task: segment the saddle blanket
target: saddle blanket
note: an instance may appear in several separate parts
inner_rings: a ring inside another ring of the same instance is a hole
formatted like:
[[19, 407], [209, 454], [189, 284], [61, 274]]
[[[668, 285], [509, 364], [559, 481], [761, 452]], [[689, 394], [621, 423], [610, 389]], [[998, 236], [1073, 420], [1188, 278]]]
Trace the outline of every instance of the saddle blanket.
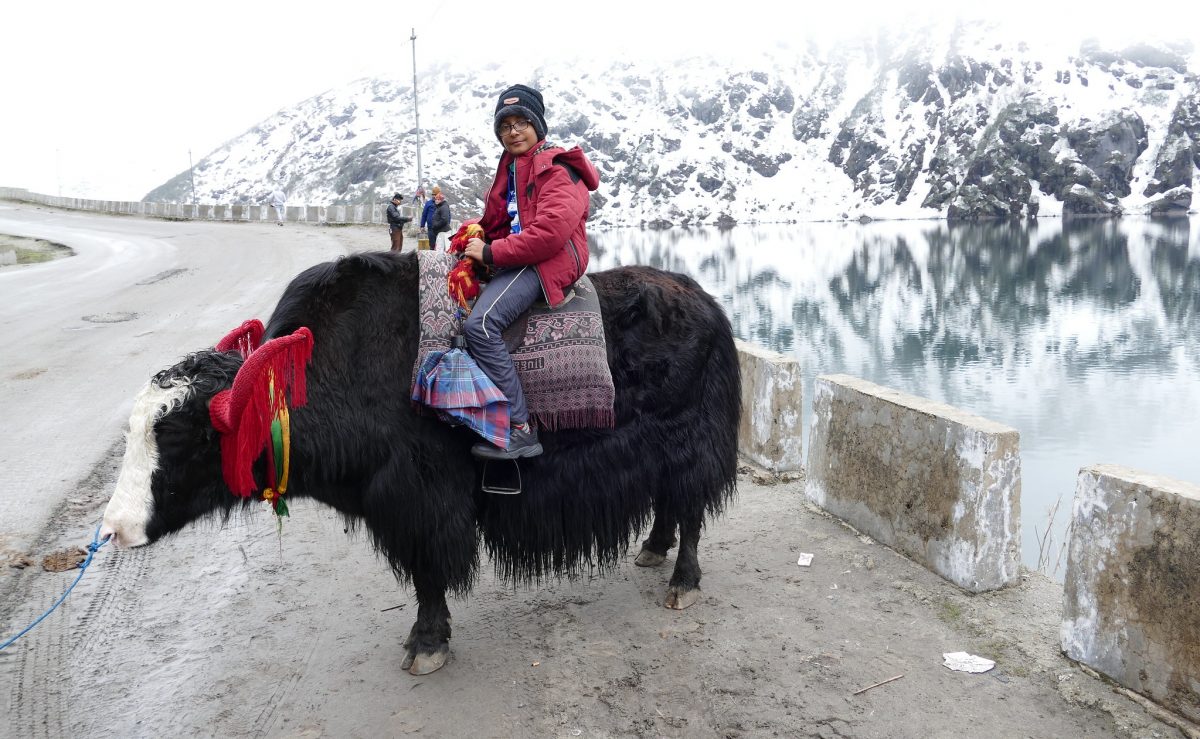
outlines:
[[[553, 310], [540, 300], [524, 318], [517, 320], [504, 335], [523, 387], [530, 415], [540, 428], [548, 429], [613, 427], [615, 388], [608, 364], [603, 325], [598, 295], [586, 274], [575, 283], [565, 304]], [[418, 251], [420, 339], [413, 374], [415, 384], [419, 369], [430, 352], [450, 350], [452, 338], [461, 331], [463, 309], [448, 295], [447, 276], [459, 258], [444, 252]]]

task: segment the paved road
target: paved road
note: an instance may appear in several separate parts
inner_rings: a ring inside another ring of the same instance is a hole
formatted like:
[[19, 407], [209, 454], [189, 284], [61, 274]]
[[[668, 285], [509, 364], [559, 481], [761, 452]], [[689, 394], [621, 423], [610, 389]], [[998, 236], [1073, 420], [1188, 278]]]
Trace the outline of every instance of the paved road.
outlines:
[[83, 214], [0, 202], [0, 233], [40, 238], [70, 246], [77, 255], [36, 265], [0, 269], [0, 412], [4, 436], [0, 449], [0, 561], [7, 553], [26, 551], [48, 520], [120, 436], [136, 392], [148, 378], [186, 352], [210, 345], [247, 317], [266, 317], [290, 277], [309, 265], [345, 253], [345, 245], [314, 229], [268, 225], [162, 221]]

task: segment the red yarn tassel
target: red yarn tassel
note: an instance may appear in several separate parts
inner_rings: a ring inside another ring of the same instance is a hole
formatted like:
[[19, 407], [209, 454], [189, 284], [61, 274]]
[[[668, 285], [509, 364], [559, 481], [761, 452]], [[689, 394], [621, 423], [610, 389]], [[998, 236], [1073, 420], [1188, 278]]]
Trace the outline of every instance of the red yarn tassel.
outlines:
[[291, 335], [271, 340], [251, 353], [238, 372], [227, 400], [219, 393], [210, 405], [210, 415], [216, 428], [221, 431], [222, 471], [226, 483], [235, 494], [245, 498], [255, 491], [252, 466], [270, 442], [271, 423], [280, 409], [286, 406], [299, 407], [307, 404], [306, 366], [311, 357], [313, 342], [311, 332], [303, 326]]

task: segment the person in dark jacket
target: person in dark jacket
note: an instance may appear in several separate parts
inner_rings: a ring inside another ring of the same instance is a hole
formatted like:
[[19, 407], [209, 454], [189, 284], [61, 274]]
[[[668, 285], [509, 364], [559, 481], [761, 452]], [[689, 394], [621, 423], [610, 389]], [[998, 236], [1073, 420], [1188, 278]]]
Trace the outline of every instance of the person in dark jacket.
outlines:
[[493, 129], [503, 148], [496, 176], [485, 201], [484, 212], [480, 222], [485, 238], [469, 240], [464, 254], [494, 268], [495, 276], [485, 284], [464, 326], [470, 354], [510, 401], [510, 441], [507, 450], [482, 441], [472, 448], [473, 455], [486, 459], [512, 459], [535, 456], [543, 452], [535, 428], [531, 425], [519, 377], [503, 341], [502, 332], [541, 296], [554, 308], [565, 302], [565, 292], [587, 269], [589, 253], [585, 226], [589, 211], [589, 193], [599, 186], [599, 173], [578, 146], [568, 150], [547, 143], [544, 101], [540, 92], [524, 85], [514, 85], [501, 93], [494, 112]]
[[451, 218], [449, 205], [446, 201], [444, 196], [439, 187], [434, 187], [433, 194], [434, 209], [430, 218], [429, 227], [429, 233], [430, 249], [437, 251], [437, 244], [440, 234], [449, 232]]
[[397, 252], [402, 251], [403, 243], [403, 226], [412, 220], [411, 218], [402, 216], [399, 208], [402, 201], [402, 195], [398, 192], [393, 195], [391, 202], [387, 208], [386, 213], [388, 223], [391, 242], [391, 250]]
[[433, 249], [435, 245], [432, 238], [430, 238], [430, 227], [436, 206], [435, 198], [441, 193], [440, 187], [435, 185], [431, 190], [431, 198], [424, 203], [421, 217], [419, 223], [419, 227], [425, 231], [429, 242], [429, 248]]

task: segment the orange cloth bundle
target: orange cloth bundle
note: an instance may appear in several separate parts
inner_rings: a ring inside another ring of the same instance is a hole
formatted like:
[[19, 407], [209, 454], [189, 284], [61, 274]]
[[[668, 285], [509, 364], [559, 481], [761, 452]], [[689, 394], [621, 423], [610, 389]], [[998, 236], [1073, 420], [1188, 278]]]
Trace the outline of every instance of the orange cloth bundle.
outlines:
[[475, 271], [474, 260], [464, 257], [451, 269], [448, 275], [448, 288], [450, 296], [456, 300], [463, 308], [469, 310], [468, 301], [478, 297], [480, 290], [480, 283]]
[[[481, 288], [477, 268], [483, 268], [470, 258], [463, 257], [448, 274], [448, 288], [450, 296], [458, 302], [460, 306], [469, 311], [468, 301], [478, 297]], [[469, 241], [474, 238], [483, 238], [484, 232], [477, 219], [462, 223], [457, 233], [450, 239], [449, 254], [463, 254]]]
[[483, 238], [484, 232], [476, 220], [464, 222], [457, 232], [450, 240], [450, 245], [448, 251], [452, 253], [462, 254], [465, 250], [468, 241], [474, 238]]

